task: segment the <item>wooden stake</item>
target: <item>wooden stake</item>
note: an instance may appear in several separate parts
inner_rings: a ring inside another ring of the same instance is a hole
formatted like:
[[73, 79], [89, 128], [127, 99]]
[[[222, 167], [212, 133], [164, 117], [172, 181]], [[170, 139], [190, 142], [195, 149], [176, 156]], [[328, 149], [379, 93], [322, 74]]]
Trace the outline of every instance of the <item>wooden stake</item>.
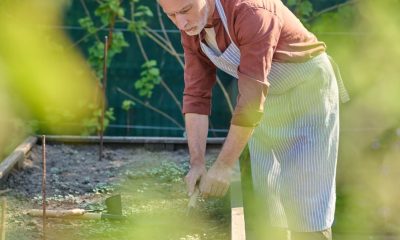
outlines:
[[103, 137], [104, 125], [104, 121], [106, 102], [106, 98], [107, 78], [107, 68], [108, 48], [108, 38], [106, 35], [105, 38], [104, 50], [103, 69], [103, 82], [102, 87], [103, 93], [103, 97], [101, 109], [100, 129], [100, 142], [99, 157], [99, 161], [103, 160], [102, 159], [103, 145]]
[[42, 217], [43, 223], [42, 229], [43, 235], [43, 239], [46, 240], [46, 138], [44, 134], [42, 137], [42, 162], [43, 160], [42, 169], [42, 197], [43, 219]]
[[3, 198], [2, 201], [2, 210], [1, 221], [2, 219], [1, 224], [1, 233], [0, 238], [1, 240], [5, 240], [6, 239], [5, 235], [6, 231], [6, 215], [7, 203], [6, 198]]

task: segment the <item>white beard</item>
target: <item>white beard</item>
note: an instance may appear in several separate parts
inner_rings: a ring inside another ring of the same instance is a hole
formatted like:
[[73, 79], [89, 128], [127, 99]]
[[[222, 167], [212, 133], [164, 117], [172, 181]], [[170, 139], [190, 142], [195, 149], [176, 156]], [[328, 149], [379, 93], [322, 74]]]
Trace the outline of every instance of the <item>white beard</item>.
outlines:
[[205, 8], [204, 11], [205, 12], [202, 19], [199, 22], [192, 31], [185, 31], [188, 35], [192, 36], [200, 34], [201, 31], [203, 30], [207, 23], [209, 12], [209, 7], [207, 3], [204, 8]]

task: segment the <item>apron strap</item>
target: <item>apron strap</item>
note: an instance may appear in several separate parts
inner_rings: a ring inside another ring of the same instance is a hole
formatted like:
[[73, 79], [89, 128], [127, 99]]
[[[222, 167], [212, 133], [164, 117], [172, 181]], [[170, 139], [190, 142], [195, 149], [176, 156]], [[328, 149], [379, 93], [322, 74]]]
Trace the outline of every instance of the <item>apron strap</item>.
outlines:
[[339, 96], [342, 103], [346, 103], [346, 102], [350, 101], [350, 97], [348, 92], [343, 82], [340, 71], [339, 67], [332, 57], [328, 55], [328, 57], [330, 61], [334, 71], [337, 81], [339, 93]]
[[233, 43], [232, 39], [230, 35], [227, 22], [227, 18], [224, 11], [223, 7], [220, 1], [221, 0], [215, 0], [216, 7], [219, 14], [222, 22], [224, 26], [225, 30], [227, 33], [232, 43]]

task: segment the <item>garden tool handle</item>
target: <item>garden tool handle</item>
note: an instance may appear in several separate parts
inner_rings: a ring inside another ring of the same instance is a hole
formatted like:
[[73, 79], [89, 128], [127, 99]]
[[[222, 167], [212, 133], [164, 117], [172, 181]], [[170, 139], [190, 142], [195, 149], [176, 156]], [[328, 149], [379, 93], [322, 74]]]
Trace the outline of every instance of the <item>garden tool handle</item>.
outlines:
[[194, 191], [190, 197], [189, 200], [188, 204], [187, 213], [186, 215], [190, 217], [192, 214], [193, 210], [196, 206], [198, 196], [200, 195], [200, 191], [197, 185], [196, 184]]
[[199, 187], [196, 184], [194, 191], [190, 197], [189, 201], [188, 206], [189, 209], [197, 207], [196, 206], [197, 198], [199, 197], [200, 193]]
[[[87, 212], [86, 210], [82, 209], [72, 209], [70, 210], [47, 210], [46, 213], [46, 217], [51, 218], [75, 219], [97, 220], [109, 219], [110, 220], [126, 220], [125, 216], [124, 216], [117, 214], [95, 213]], [[40, 209], [32, 209], [27, 212], [27, 214], [33, 217], [42, 217], [44, 212]]]

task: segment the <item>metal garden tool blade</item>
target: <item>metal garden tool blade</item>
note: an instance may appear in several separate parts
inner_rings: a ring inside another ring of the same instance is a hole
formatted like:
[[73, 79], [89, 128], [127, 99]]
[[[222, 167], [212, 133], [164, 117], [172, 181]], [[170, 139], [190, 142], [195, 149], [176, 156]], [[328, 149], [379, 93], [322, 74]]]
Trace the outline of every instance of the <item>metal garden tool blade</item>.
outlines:
[[122, 216], [122, 209], [121, 196], [120, 194], [109, 197], [105, 201], [105, 202], [107, 209], [107, 213], [113, 215], [118, 215]]

